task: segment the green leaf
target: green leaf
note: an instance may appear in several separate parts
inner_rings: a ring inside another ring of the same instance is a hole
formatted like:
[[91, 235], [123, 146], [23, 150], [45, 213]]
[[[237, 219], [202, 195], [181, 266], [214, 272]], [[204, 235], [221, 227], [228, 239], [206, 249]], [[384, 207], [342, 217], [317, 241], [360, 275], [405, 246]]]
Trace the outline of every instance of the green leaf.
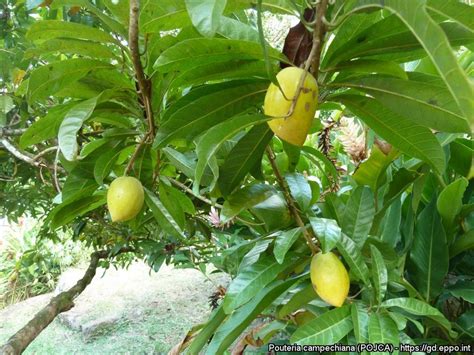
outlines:
[[466, 177], [472, 177], [471, 169], [474, 164], [474, 150], [473, 141], [469, 139], [458, 138], [450, 144], [450, 155], [449, 166], [453, 168], [457, 173]]
[[58, 142], [61, 152], [67, 160], [72, 161], [76, 159], [78, 151], [78, 144], [76, 138], [77, 133], [80, 129], [85, 121], [90, 117], [96, 106], [100, 96], [98, 96], [91, 99], [81, 102], [70, 109], [66, 114], [60, 126], [58, 133]]
[[474, 304], [474, 283], [470, 281], [459, 281], [454, 285], [449, 287], [448, 290], [451, 294], [455, 297], [461, 298], [470, 303]]
[[419, 316], [425, 316], [431, 319], [449, 331], [451, 336], [456, 336], [455, 332], [451, 330], [451, 324], [440, 311], [426, 303], [417, 299], [411, 298], [405, 298], [396, 298], [390, 299], [382, 303], [380, 307], [388, 308], [397, 307], [408, 313]]
[[435, 13], [446, 17], [464, 26], [465, 29], [469, 31], [474, 32], [474, 8], [464, 3], [457, 1], [435, 0], [427, 0], [426, 6], [430, 13]]
[[57, 136], [62, 121], [66, 113], [78, 102], [71, 102], [63, 105], [57, 105], [51, 108], [45, 116], [38, 119], [30, 126], [27, 129], [20, 138], [20, 147], [25, 148], [55, 137]]
[[239, 266], [239, 273], [243, 270], [256, 263], [260, 257], [261, 254], [267, 250], [269, 245], [271, 244], [273, 240], [271, 239], [262, 239], [264, 240], [259, 240], [255, 242], [255, 244], [244, 256]]
[[385, 242], [393, 248], [395, 248], [401, 238], [401, 234], [400, 230], [402, 213], [402, 208], [401, 199], [399, 198], [394, 201], [390, 206], [386, 215], [384, 223], [381, 228], [381, 240]]
[[468, 121], [472, 132], [474, 125], [474, 96], [474, 88], [460, 66], [444, 32], [428, 14], [426, 10], [425, 2], [409, 2], [398, 0], [358, 0], [357, 5], [367, 7], [373, 6], [381, 8], [385, 8], [391, 11], [400, 18], [417, 39], [423, 47], [447, 86], [452, 96]]
[[100, 30], [96, 28], [77, 23], [58, 20], [40, 20], [32, 23], [26, 35], [26, 39], [33, 41], [42, 41], [57, 38], [66, 38], [87, 40], [95, 42], [108, 43], [112, 43], [116, 44], [119, 42], [107, 32]]
[[361, 248], [368, 236], [371, 227], [375, 212], [374, 196], [370, 188], [363, 186], [358, 186], [351, 194], [346, 206], [342, 220], [342, 231], [348, 235]]
[[[190, 140], [212, 127], [238, 114], [241, 114], [249, 109], [261, 103], [264, 97], [268, 84], [266, 81], [257, 80], [259, 81], [239, 81], [214, 85], [210, 94], [204, 94], [200, 97], [195, 97], [193, 93], [190, 94], [194, 100], [189, 102], [184, 101], [187, 95], [183, 99], [183, 107], [171, 108], [174, 110], [161, 126], [154, 142], [154, 147], [162, 147], [171, 140], [177, 138], [183, 138]], [[220, 89], [215, 92], [214, 89]]]
[[353, 326], [351, 318], [350, 305], [345, 306], [333, 309], [325, 313], [313, 320], [299, 327], [291, 337], [289, 342], [303, 345], [315, 344], [322, 345], [328, 345], [337, 343], [353, 329]]
[[269, 185], [263, 184], [254, 184], [243, 188], [238, 190], [233, 194], [229, 196], [225, 202], [221, 211], [221, 218], [223, 222], [230, 220], [244, 210], [252, 207], [266, 200], [276, 193], [276, 190]]
[[307, 211], [310, 207], [311, 200], [312, 194], [311, 188], [308, 182], [302, 174], [294, 173], [289, 173], [285, 175], [285, 180], [287, 181], [290, 192], [292, 196], [298, 204], [302, 212]]
[[338, 178], [338, 173], [333, 163], [323, 154], [318, 150], [312, 147], [307, 146], [303, 146], [301, 149], [302, 153], [312, 161], [318, 166], [320, 166], [318, 160], [322, 162], [326, 169], [321, 168], [322, 172], [329, 181], [328, 172], [336, 182]]
[[223, 307], [226, 314], [230, 314], [232, 311], [251, 300], [260, 290], [275, 279], [281, 271], [288, 267], [288, 263], [280, 264], [276, 262], [272, 256], [264, 255], [255, 263], [240, 271], [236, 278], [232, 281], [227, 290], [223, 303]]
[[[379, 313], [373, 312], [370, 316], [368, 329], [369, 337], [369, 342], [373, 344], [392, 344], [396, 346], [399, 342], [397, 325], [388, 314]], [[369, 352], [372, 354], [385, 354], [385, 352]]]
[[275, 239], [275, 243], [273, 251], [275, 258], [279, 264], [282, 264], [288, 251], [298, 238], [302, 236], [302, 231], [300, 227], [280, 232]]
[[[227, 62], [236, 58], [240, 60], [248, 60], [253, 59], [260, 60], [262, 55], [262, 51], [259, 43], [248, 41], [211, 38], [195, 38], [182, 41], [164, 51], [155, 63], [154, 68], [164, 73], [176, 70], [182, 71], [203, 65], [212, 63]], [[279, 60], [283, 59], [282, 55], [276, 50], [271, 47], [269, 55], [272, 59]]]
[[415, 231], [415, 236], [410, 253], [408, 267], [408, 274], [419, 291], [428, 302], [438, 296], [442, 289], [443, 282], [448, 270], [448, 264], [449, 254], [445, 232], [435, 206], [435, 199], [421, 212], [418, 218]]
[[95, 196], [87, 196], [71, 202], [67, 202], [59, 205], [51, 211], [50, 216], [52, 216], [51, 223], [51, 228], [56, 229], [73, 221], [75, 218], [95, 209], [100, 206], [104, 205], [106, 202], [105, 195], [97, 195]]
[[369, 323], [369, 315], [368, 310], [363, 303], [359, 302], [354, 302], [351, 306], [351, 316], [354, 330], [354, 334], [358, 343], [368, 343], [369, 337], [368, 329]]
[[213, 37], [215, 34], [219, 25], [227, 0], [185, 0], [187, 10], [193, 24], [202, 35], [206, 37]]
[[205, 354], [222, 354], [242, 333], [255, 318], [263, 311], [278, 297], [282, 294], [300, 278], [294, 278], [284, 281], [277, 281], [263, 288], [248, 304], [234, 312], [225, 323], [221, 325], [215, 333], [209, 346]]
[[225, 313], [221, 304], [212, 314], [210, 318], [204, 327], [192, 341], [187, 350], [189, 354], [198, 354], [201, 349], [207, 344], [208, 340], [212, 337], [216, 330], [227, 317]]
[[225, 197], [234, 191], [252, 168], [261, 161], [264, 152], [273, 135], [267, 124], [261, 124], [253, 127], [242, 137], [232, 149], [228, 155], [224, 163], [220, 168], [218, 183], [221, 191]]
[[[456, 103], [445, 86], [441, 86], [426, 82], [385, 77], [373, 76], [368, 76], [352, 79], [339, 81], [333, 85], [352, 88], [368, 93], [389, 109], [405, 118], [421, 125], [445, 132], [469, 132], [469, 126], [468, 122], [459, 109]], [[416, 118], [412, 113], [417, 112]]]
[[191, 21], [185, 7], [185, 2], [181, 0], [151, 0], [146, 2], [140, 12], [140, 17], [139, 21], [140, 25], [140, 32], [147, 33], [171, 30], [189, 25]]
[[333, 67], [325, 69], [325, 71], [329, 71], [340, 72], [342, 76], [347, 73], [361, 73], [374, 74], [372, 73], [384, 74], [396, 77], [403, 79], [407, 79], [407, 75], [400, 65], [400, 64], [394, 62], [388, 61], [368, 59], [360, 59], [358, 60], [349, 61], [337, 64]]
[[457, 319], [457, 323], [459, 326], [463, 331], [465, 333], [472, 338], [473, 336], [474, 338], [474, 310], [472, 309], [464, 313]]
[[30, 102], [37, 100], [44, 99], [54, 94], [87, 75], [91, 71], [102, 69], [112, 69], [113, 65], [103, 62], [91, 59], [76, 58], [52, 63], [37, 68], [32, 71], [30, 75], [28, 87], [28, 98]]
[[269, 118], [260, 114], [248, 115], [237, 116], [216, 125], [203, 134], [203, 135], [197, 144], [196, 153], [197, 151], [198, 161], [196, 166], [194, 188], [198, 190], [206, 165], [211, 158], [221, 146], [224, 143], [239, 132], [248, 127], [254, 125], [267, 121]]
[[379, 305], [383, 300], [387, 289], [388, 278], [387, 269], [383, 257], [379, 250], [373, 245], [370, 245], [371, 254], [372, 258], [372, 279], [374, 282], [375, 293], [377, 301]]
[[225, 38], [237, 40], [259, 42], [259, 35], [257, 30], [252, 26], [232, 18], [224, 16], [220, 18], [220, 22], [217, 31], [218, 34]]
[[327, 253], [334, 249], [341, 238], [341, 230], [336, 221], [331, 219], [322, 218], [314, 217], [308, 217], [312, 228], [316, 234], [321, 244], [322, 249], [323, 253]]
[[388, 167], [397, 156], [399, 152], [395, 149], [393, 149], [387, 154], [383, 153], [378, 146], [374, 144], [369, 157], [366, 161], [362, 162], [352, 176], [355, 181], [360, 185], [366, 185], [370, 187], [375, 194], [381, 185], [386, 181], [386, 175], [385, 173]]
[[446, 228], [446, 230], [449, 230], [454, 222], [456, 216], [460, 213], [462, 206], [462, 199], [465, 191], [469, 183], [467, 179], [463, 177], [461, 177], [444, 188], [441, 192], [438, 198], [437, 203], [437, 209], [439, 213], [443, 219], [443, 224]]
[[350, 110], [360, 118], [381, 137], [406, 154], [422, 160], [430, 164], [438, 173], [442, 173], [445, 168], [445, 159], [443, 151], [438, 141], [434, 135], [429, 129], [404, 118], [389, 110], [373, 99], [366, 97], [351, 95], [342, 95], [337, 97], [339, 101], [348, 106]]
[[278, 316], [280, 319], [285, 317], [297, 310], [306, 306], [310, 302], [318, 297], [315, 291], [311, 282], [308, 282], [306, 286], [302, 285], [298, 285], [298, 287], [303, 286], [294, 293], [288, 301], [278, 312]]
[[451, 258], [467, 250], [473, 249], [474, 247], [474, 229], [471, 229], [471, 230], [464, 234], [458, 237], [450, 248], [449, 253]]
[[158, 224], [163, 230], [172, 235], [180, 239], [186, 239], [186, 237], [181, 229], [170, 213], [156, 195], [152, 192], [146, 188], [144, 188], [145, 194], [145, 202], [152, 212]]
[[345, 234], [341, 233], [341, 237], [337, 244], [337, 248], [350, 268], [350, 272], [356, 277], [361, 280], [362, 280], [365, 285], [370, 286], [370, 282], [368, 276], [370, 274], [367, 266], [365, 263], [361, 252], [355, 243], [348, 237]]
[[94, 177], [97, 183], [101, 186], [104, 182], [104, 179], [109, 175], [111, 171], [118, 159], [123, 150], [123, 147], [117, 147], [114, 149], [106, 150], [97, 160], [94, 166]]
[[81, 40], [72, 38], [64, 39], [55, 39], [57, 38], [45, 41], [39, 44], [34, 48], [30, 48], [25, 51], [25, 58], [29, 59], [37, 57], [44, 56], [54, 53], [74, 54], [94, 58], [103, 58], [110, 59], [115, 57], [114, 52], [108, 47], [95, 42]]
[[252, 207], [251, 210], [252, 214], [258, 217], [264, 224], [264, 228], [267, 232], [275, 230], [280, 230], [284, 229], [288, 227], [292, 220], [292, 219], [287, 206], [286, 201], [281, 192], [277, 191], [268, 198]]

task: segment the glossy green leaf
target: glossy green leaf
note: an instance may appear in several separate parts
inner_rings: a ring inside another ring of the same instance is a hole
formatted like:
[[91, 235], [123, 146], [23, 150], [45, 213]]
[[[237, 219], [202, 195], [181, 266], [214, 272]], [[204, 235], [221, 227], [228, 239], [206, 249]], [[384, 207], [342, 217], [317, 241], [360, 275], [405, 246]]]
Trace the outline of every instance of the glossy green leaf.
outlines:
[[452, 96], [468, 121], [472, 131], [474, 125], [474, 96], [474, 88], [460, 66], [444, 32], [428, 14], [425, 6], [425, 2], [408, 2], [401, 0], [358, 0], [357, 5], [363, 7], [375, 7], [388, 9], [400, 18], [421, 44], [433, 63], [449, 90]]
[[[261, 59], [262, 51], [259, 43], [249, 41], [245, 41], [211, 38], [197, 38], [183, 41], [164, 51], [155, 63], [154, 68], [164, 73], [176, 70], [186, 70], [206, 64], [224, 62], [235, 59], [237, 56], [240, 60]], [[270, 49], [270, 58], [278, 60], [283, 59], [281, 54], [276, 49]]]
[[75, 218], [95, 209], [105, 204], [106, 202], [104, 195], [97, 195], [95, 196], [87, 196], [71, 202], [67, 202], [58, 206], [54, 208], [50, 214], [52, 216], [51, 223], [51, 228], [54, 229], [58, 228], [67, 224], [74, 220]]
[[321, 168], [323, 174], [329, 179], [330, 174], [331, 178], [337, 180], [338, 178], [338, 173], [333, 163], [322, 153], [318, 150], [312, 147], [308, 146], [303, 146], [301, 149], [302, 153], [312, 161], [318, 166], [320, 160], [324, 165], [325, 169]]
[[471, 229], [471, 230], [464, 234], [457, 237], [457, 238], [452, 245], [449, 250], [450, 258], [452, 258], [457, 255], [465, 251], [472, 249], [474, 249], [474, 229]]
[[383, 257], [379, 250], [373, 245], [370, 245], [371, 254], [372, 260], [372, 278], [375, 291], [376, 299], [379, 305], [383, 301], [387, 288], [388, 279], [387, 268], [384, 261]]
[[227, 290], [226, 295], [223, 301], [223, 307], [226, 314], [230, 314], [234, 310], [250, 300], [264, 287], [274, 280], [278, 275], [282, 271], [289, 265], [285, 264], [278, 264], [272, 256], [264, 255], [257, 262], [240, 271], [236, 278], [232, 281]]
[[375, 73], [388, 75], [399, 78], [403, 79], [407, 79], [407, 75], [399, 63], [392, 62], [388, 61], [368, 59], [358, 59], [360, 60], [349, 61], [338, 64], [333, 67], [325, 69], [324, 71], [330, 71], [339, 72], [343, 75], [347, 73], [364, 73], [371, 74]]
[[441, 192], [438, 198], [437, 203], [437, 209], [439, 213], [443, 219], [443, 223], [447, 230], [450, 229], [456, 217], [461, 211], [463, 195], [468, 185], [468, 181], [465, 177], [461, 177], [444, 188]]
[[[388, 314], [373, 312], [370, 316], [368, 327], [369, 342], [373, 344], [392, 344], [395, 346], [399, 344], [398, 330], [396, 324]], [[386, 354], [383, 352], [369, 352], [372, 354]]]
[[463, 332], [471, 337], [474, 337], [474, 310], [470, 309], [472, 310], [467, 311], [460, 316], [457, 320], [457, 323], [463, 331]]
[[47, 98], [50, 95], [52, 95], [85, 76], [91, 71], [101, 69], [111, 69], [114, 67], [107, 63], [91, 59], [75, 58], [62, 61], [51, 63], [37, 68], [32, 71], [30, 75], [28, 87], [28, 97], [31, 102], [38, 100]]
[[401, 224], [402, 212], [401, 199], [396, 199], [390, 206], [387, 210], [385, 220], [381, 228], [381, 240], [385, 242], [394, 249], [401, 238], [401, 233], [400, 229]]
[[455, 297], [461, 298], [470, 303], [474, 304], [474, 283], [470, 281], [459, 281], [454, 285], [449, 287], [448, 290], [451, 294]]
[[454, 21], [462, 25], [466, 29], [474, 33], [474, 8], [468, 4], [463, 3], [458, 1], [434, 0], [427, 0], [426, 5], [430, 13], [435, 13], [441, 15]]
[[[282, 318], [287, 316], [295, 311], [304, 307], [311, 301], [318, 297], [315, 291], [311, 282], [308, 282], [305, 287], [302, 283], [302, 287], [295, 292], [288, 301], [278, 312], [278, 317]], [[300, 287], [300, 285], [297, 286]]]
[[262, 253], [266, 251], [273, 240], [271, 239], [263, 239], [256, 241], [254, 246], [246, 253], [242, 259], [242, 260], [239, 265], [239, 274], [241, 270], [243, 270], [256, 263], [260, 257]]
[[104, 184], [104, 179], [109, 175], [112, 169], [120, 155], [122, 153], [123, 147], [118, 147], [115, 149], [111, 149], [104, 152], [96, 162], [94, 168], [94, 175], [96, 182], [100, 185]]
[[310, 204], [312, 196], [312, 191], [310, 186], [308, 182], [302, 174], [296, 173], [289, 173], [285, 175], [285, 179], [288, 185], [290, 192], [292, 196], [298, 204], [302, 212], [306, 211], [310, 208]]
[[445, 158], [440, 144], [432, 132], [427, 128], [413, 122], [389, 110], [373, 99], [366, 97], [351, 95], [342, 95], [337, 97], [339, 101], [348, 106], [351, 111], [359, 117], [371, 128], [384, 139], [403, 152], [407, 154], [420, 159], [430, 164], [439, 173], [443, 172], [445, 168]]
[[263, 228], [268, 232], [276, 230], [281, 230], [286, 228], [290, 225], [292, 218], [289, 212], [286, 202], [285, 198], [281, 192], [277, 191], [278, 192], [274, 193], [268, 198], [252, 207], [251, 210], [252, 214], [256, 216], [264, 223]]
[[207, 322], [203, 328], [192, 341], [187, 350], [191, 354], [198, 354], [201, 349], [206, 345], [208, 341], [213, 335], [216, 330], [227, 317], [225, 313], [221, 304], [212, 314], [210, 318]]
[[186, 237], [178, 224], [174, 219], [170, 213], [156, 195], [148, 189], [144, 188], [145, 194], [145, 202], [152, 212], [158, 224], [163, 230], [172, 235], [181, 239], [186, 239]]
[[81, 40], [72, 38], [64, 39], [55, 38], [50, 40], [45, 41], [39, 44], [34, 48], [27, 49], [25, 52], [25, 58], [33, 58], [48, 55], [52, 53], [60, 53], [78, 55], [94, 58], [103, 58], [110, 59], [115, 57], [114, 52], [108, 47], [95, 42]]
[[361, 248], [368, 236], [371, 227], [375, 212], [374, 196], [371, 190], [367, 187], [363, 186], [358, 186], [351, 194], [346, 206], [342, 220], [342, 231], [346, 234]]
[[394, 307], [399, 308], [408, 313], [419, 316], [425, 316], [431, 319], [449, 331], [450, 331], [451, 336], [455, 336], [457, 334], [451, 330], [451, 325], [450, 323], [441, 312], [427, 303], [413, 298], [401, 298], [396, 298], [390, 299], [382, 303], [381, 307], [390, 308]]
[[324, 345], [328, 345], [337, 343], [353, 329], [353, 326], [351, 318], [350, 306], [345, 306], [333, 309], [325, 313], [313, 320], [299, 327], [291, 337], [289, 342], [303, 345], [313, 344]]
[[438, 213], [434, 201], [426, 206], [418, 218], [415, 231], [415, 237], [410, 252], [408, 268], [408, 274], [422, 296], [428, 301], [433, 299], [438, 296], [442, 289], [443, 282], [448, 270], [449, 249], [446, 240], [445, 232]]
[[196, 153], [197, 151], [198, 161], [196, 166], [194, 187], [198, 188], [206, 166], [211, 157], [213, 156], [222, 144], [239, 132], [250, 126], [262, 123], [268, 120], [267, 116], [260, 115], [249, 115], [237, 116], [216, 125], [207, 131], [201, 138], [197, 144]]
[[273, 251], [275, 258], [279, 264], [283, 263], [286, 255], [289, 250], [296, 241], [296, 240], [302, 236], [302, 231], [300, 227], [299, 227], [288, 230], [282, 231], [276, 235]]
[[61, 152], [67, 160], [72, 161], [76, 159], [78, 151], [78, 145], [76, 137], [77, 133], [84, 123], [91, 115], [97, 104], [99, 97], [96, 97], [80, 103], [71, 108], [66, 114], [60, 126], [58, 133], [58, 142]]
[[190, 24], [191, 20], [186, 10], [185, 2], [181, 0], [151, 0], [146, 2], [140, 12], [140, 32], [147, 33], [163, 31], [166, 31], [182, 27]]
[[[212, 127], [261, 103], [265, 94], [268, 84], [266, 81], [239, 81], [231, 83], [218, 84], [214, 87], [219, 90], [199, 97], [189, 102], [183, 102], [183, 106], [179, 108], [171, 108], [174, 110], [161, 126], [154, 142], [154, 147], [161, 147], [173, 139], [178, 138], [184, 138], [190, 140]], [[193, 99], [195, 94], [190, 94]]]
[[246, 305], [232, 313], [227, 321], [218, 328], [207, 349], [206, 354], [210, 355], [223, 353], [242, 333], [255, 318], [263, 311], [278, 297], [283, 293], [298, 280], [298, 277], [284, 281], [277, 281], [260, 290], [250, 302]]
[[359, 302], [354, 302], [351, 306], [351, 316], [354, 330], [354, 334], [358, 343], [367, 343], [369, 339], [369, 334], [368, 330], [369, 322], [369, 314], [368, 310], [363, 303]]
[[[385, 77], [369, 76], [348, 80], [344, 80], [333, 85], [358, 89], [371, 95], [389, 109], [405, 118], [421, 125], [445, 132], [469, 132], [469, 126], [468, 122], [459, 109], [456, 103], [445, 86], [439, 86], [426, 82]], [[417, 112], [416, 118], [412, 113]]]
[[364, 284], [370, 286], [369, 275], [370, 275], [369, 270], [363, 259], [361, 252], [355, 243], [349, 237], [342, 233], [341, 232], [341, 237], [336, 246], [338, 250], [341, 254], [349, 266], [350, 267], [350, 271], [354, 276], [363, 281]]
[[193, 24], [202, 35], [206, 37], [213, 37], [215, 34], [219, 25], [227, 0], [185, 0], [186, 8]]
[[249, 24], [244, 23], [239, 21], [232, 18], [223, 16], [220, 20], [217, 30], [218, 34], [225, 38], [237, 40], [259, 42], [259, 36], [258, 32], [254, 27]]
[[242, 137], [232, 149], [228, 155], [224, 163], [220, 168], [218, 183], [221, 191], [224, 196], [228, 195], [234, 191], [253, 167], [261, 161], [264, 152], [273, 135], [267, 124], [261, 124], [253, 127]]
[[318, 239], [321, 243], [323, 253], [327, 253], [334, 249], [341, 238], [341, 230], [336, 221], [331, 219], [322, 218], [316, 217], [309, 217], [310, 224], [313, 230], [316, 234]]
[[449, 147], [451, 152], [450, 156], [449, 165], [451, 167], [459, 174], [469, 178], [473, 176], [472, 175], [474, 170], [472, 167], [474, 166], [474, 149], [473, 141], [469, 139], [458, 138], [451, 143]]
[[237, 190], [234, 194], [230, 195], [224, 203], [223, 207], [221, 211], [221, 218], [224, 223], [234, 217], [244, 210], [250, 208], [259, 203], [264, 201], [277, 192], [271, 186], [264, 184], [255, 184], [242, 188], [244, 189]]

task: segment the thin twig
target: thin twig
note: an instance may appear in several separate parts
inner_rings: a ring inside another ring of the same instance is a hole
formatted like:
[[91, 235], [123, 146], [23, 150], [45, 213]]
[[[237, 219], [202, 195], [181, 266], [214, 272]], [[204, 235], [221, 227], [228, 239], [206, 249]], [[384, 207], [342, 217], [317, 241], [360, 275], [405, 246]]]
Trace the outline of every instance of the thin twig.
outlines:
[[34, 159], [35, 161], [47, 154], [53, 151], [54, 151], [58, 150], [58, 146], [52, 146], [54, 147], [49, 147], [38, 153], [33, 157], [33, 161]]
[[285, 179], [281, 174], [275, 160], [275, 155], [272, 149], [267, 145], [266, 152], [273, 170], [277, 181], [284, 194], [286, 200], [291, 214], [295, 220], [297, 224], [302, 230], [307, 243], [313, 254], [317, 253], [319, 251], [319, 247], [313, 242], [314, 232], [311, 230], [306, 229], [305, 223], [302, 220], [299, 212], [292, 197]]
[[13, 145], [10, 141], [5, 138], [1, 138], [0, 141], [4, 148], [14, 156], [20, 160], [37, 167], [38, 167], [42, 165], [45, 165], [40, 162], [34, 160], [34, 157], [29, 155], [28, 153], [20, 151], [20, 150]]
[[128, 175], [131, 170], [136, 159], [141, 149], [148, 139], [148, 137], [150, 133], [147, 133], [141, 140], [138, 145], [137, 145], [133, 154], [128, 163], [124, 172], [124, 175]]
[[315, 53], [312, 59], [312, 66], [311, 71], [316, 80], [318, 80], [320, 61], [321, 54], [323, 41], [326, 31], [326, 26], [323, 21], [328, 5], [328, 0], [321, 0], [317, 7], [316, 16], [316, 22], [313, 35], [313, 48], [315, 48]]

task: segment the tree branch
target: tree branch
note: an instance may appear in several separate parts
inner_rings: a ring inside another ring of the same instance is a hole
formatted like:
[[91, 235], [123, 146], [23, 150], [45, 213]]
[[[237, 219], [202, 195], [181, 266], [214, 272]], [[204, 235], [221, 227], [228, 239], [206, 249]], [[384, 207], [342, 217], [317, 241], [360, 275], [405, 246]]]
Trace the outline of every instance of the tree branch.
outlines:
[[42, 165], [45, 165], [40, 162], [35, 160], [36, 159], [32, 156], [28, 155], [28, 153], [20, 151], [20, 150], [13, 145], [10, 141], [5, 138], [1, 138], [0, 141], [4, 148], [14, 156], [18, 159], [37, 167], [38, 167]]
[[312, 52], [314, 48], [315, 53], [313, 54], [311, 71], [316, 80], [318, 80], [320, 62], [320, 58], [322, 49], [323, 40], [327, 29], [324, 23], [324, 17], [327, 10], [329, 0], [321, 0], [317, 7], [316, 15], [315, 24], [313, 35], [313, 43]]
[[[51, 299], [49, 303], [41, 310], [21, 329], [11, 337], [8, 340], [0, 349], [0, 354], [7, 355], [12, 355], [21, 354], [34, 339], [54, 320], [57, 315], [70, 309], [75, 305], [73, 301], [90, 283], [95, 275], [99, 260], [109, 257], [110, 250], [102, 250], [91, 253], [91, 260], [89, 266], [84, 275], [73, 287], [66, 291], [60, 293]], [[117, 254], [133, 251], [131, 248], [121, 248]]]
[[284, 194], [286, 200], [291, 214], [295, 220], [298, 226], [301, 227], [302, 231], [307, 243], [313, 254], [317, 253], [319, 251], [319, 247], [313, 243], [313, 238], [315, 236], [311, 228], [309, 231], [302, 220], [299, 212], [292, 197], [285, 179], [281, 174], [276, 163], [275, 159], [275, 155], [272, 149], [267, 145], [266, 152], [273, 170], [277, 181]]

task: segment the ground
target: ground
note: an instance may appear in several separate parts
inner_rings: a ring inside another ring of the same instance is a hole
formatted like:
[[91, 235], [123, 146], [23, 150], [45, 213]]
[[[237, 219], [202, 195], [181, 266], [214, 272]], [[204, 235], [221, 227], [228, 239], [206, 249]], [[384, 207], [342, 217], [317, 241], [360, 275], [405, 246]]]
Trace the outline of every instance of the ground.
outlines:
[[[177, 269], [164, 265], [157, 274], [142, 263], [135, 263], [127, 270], [116, 270], [112, 268], [105, 272], [99, 269], [93, 281], [76, 300], [75, 307], [58, 318], [30, 345], [25, 354], [146, 354], [165, 353], [184, 336], [191, 327], [206, 320], [210, 312], [208, 298], [218, 284], [226, 286], [228, 280], [223, 274], [214, 274], [209, 282], [199, 271], [188, 269]], [[53, 294], [46, 294], [18, 303], [0, 311], [0, 344], [4, 343], [10, 336], [22, 326], [43, 306], [48, 302]], [[83, 274], [83, 270], [73, 269], [63, 274], [57, 287], [62, 290], [68, 288]]]

